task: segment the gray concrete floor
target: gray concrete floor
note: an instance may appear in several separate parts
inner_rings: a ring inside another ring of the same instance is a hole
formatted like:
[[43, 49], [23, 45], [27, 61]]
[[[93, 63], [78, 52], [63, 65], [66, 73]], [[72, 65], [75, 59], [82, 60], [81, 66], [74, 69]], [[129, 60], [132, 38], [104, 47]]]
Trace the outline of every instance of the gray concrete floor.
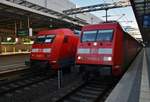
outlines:
[[[148, 74], [150, 74], [150, 73], [148, 73], [148, 68], [149, 68], [148, 65], [145, 53], [144, 51], [143, 65], [142, 72], [141, 86], [140, 91], [140, 101], [138, 102], [150, 102], [150, 93], [149, 80], [149, 76], [148, 78], [149, 75]], [[150, 57], [150, 56], [146, 56], [149, 57]]]

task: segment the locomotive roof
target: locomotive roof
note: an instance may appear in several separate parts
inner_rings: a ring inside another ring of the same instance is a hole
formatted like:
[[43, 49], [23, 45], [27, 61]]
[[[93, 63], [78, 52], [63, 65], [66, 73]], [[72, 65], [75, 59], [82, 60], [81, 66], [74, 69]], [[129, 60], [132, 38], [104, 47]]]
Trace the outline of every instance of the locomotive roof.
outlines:
[[74, 32], [69, 29], [65, 28], [61, 28], [61, 29], [47, 30], [40, 31], [39, 30], [38, 35], [44, 35], [55, 34], [59, 34], [61, 31], [61, 34], [73, 36], [76, 34], [72, 33]]
[[97, 24], [87, 25], [82, 28], [82, 30], [90, 30], [99, 29], [101, 26], [101, 29], [112, 29], [117, 27], [118, 26], [121, 28], [125, 35], [127, 35], [136, 40], [136, 39], [129, 34], [127, 33], [129, 32], [124, 31], [121, 26], [118, 22], [103, 22], [99, 24]]
[[119, 23], [117, 22], [104, 22], [97, 24], [87, 25], [82, 28], [85, 29], [83, 30], [96, 28], [99, 27], [97, 28], [101, 27], [103, 29], [104, 28], [105, 29], [109, 28], [113, 28], [117, 26], [120, 26], [121, 27]]

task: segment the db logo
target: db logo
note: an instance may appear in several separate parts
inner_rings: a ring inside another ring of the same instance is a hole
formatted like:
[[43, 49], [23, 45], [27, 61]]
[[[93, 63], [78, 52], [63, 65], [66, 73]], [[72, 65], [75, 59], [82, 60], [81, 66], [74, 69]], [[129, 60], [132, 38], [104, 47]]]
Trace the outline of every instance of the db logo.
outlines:
[[42, 52], [44, 50], [40, 49], [39, 48], [39, 52]]
[[91, 53], [97, 53], [97, 49], [91, 49]]

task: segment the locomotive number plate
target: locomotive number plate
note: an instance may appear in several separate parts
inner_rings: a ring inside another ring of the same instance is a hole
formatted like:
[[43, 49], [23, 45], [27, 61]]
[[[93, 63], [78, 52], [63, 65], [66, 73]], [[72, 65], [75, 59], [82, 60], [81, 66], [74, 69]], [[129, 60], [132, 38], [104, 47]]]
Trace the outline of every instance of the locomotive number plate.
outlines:
[[36, 57], [39, 57], [37, 58], [42, 57], [44, 56], [40, 54], [37, 54]]

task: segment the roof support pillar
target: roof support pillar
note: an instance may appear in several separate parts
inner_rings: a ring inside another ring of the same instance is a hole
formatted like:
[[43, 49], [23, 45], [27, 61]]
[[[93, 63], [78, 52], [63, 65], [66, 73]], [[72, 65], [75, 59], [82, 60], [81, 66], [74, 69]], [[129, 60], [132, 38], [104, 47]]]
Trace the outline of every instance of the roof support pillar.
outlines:
[[106, 23], [108, 20], [108, 9], [105, 9], [106, 13]]
[[20, 24], [20, 29], [22, 29], [22, 20], [20, 20], [19, 26]]
[[30, 17], [28, 16], [27, 21], [27, 25], [29, 29], [30, 27]]
[[17, 36], [17, 25], [16, 20], [14, 26], [15, 24], [14, 28], [15, 26], [14, 30], [15, 28], [15, 36]]

